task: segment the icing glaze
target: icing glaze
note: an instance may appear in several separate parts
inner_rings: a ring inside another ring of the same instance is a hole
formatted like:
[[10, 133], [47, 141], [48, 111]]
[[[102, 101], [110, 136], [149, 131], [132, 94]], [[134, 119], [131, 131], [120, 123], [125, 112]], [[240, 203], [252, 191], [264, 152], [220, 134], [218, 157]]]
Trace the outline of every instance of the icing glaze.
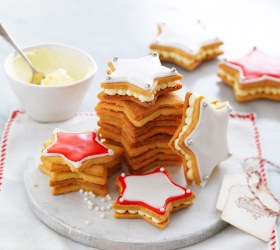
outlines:
[[[205, 185], [207, 180], [204, 179], [205, 176], [210, 176], [214, 168], [222, 161], [228, 158], [229, 149], [228, 146], [227, 135], [228, 123], [230, 115], [229, 108], [230, 108], [228, 104], [222, 108], [216, 109], [216, 105], [209, 103], [205, 99], [200, 102], [200, 110], [199, 119], [197, 124], [193, 131], [185, 138], [185, 146], [189, 148], [195, 155], [198, 169], [201, 180], [201, 186]], [[192, 140], [192, 143], [189, 141]]]
[[240, 84], [244, 84], [262, 80], [269, 79], [280, 82], [280, 57], [271, 56], [264, 53], [254, 48], [249, 54], [242, 58], [237, 60], [232, 60], [224, 62], [229, 66], [239, 70], [240, 74]]
[[160, 23], [159, 25], [161, 32], [157, 37], [154, 43], [158, 45], [167, 46], [178, 48], [190, 54], [195, 54], [199, 51], [201, 47], [205, 45], [209, 45], [221, 41], [217, 37], [209, 33], [205, 28], [199, 21], [194, 23], [188, 23], [182, 26], [177, 24], [176, 25], [167, 23]]
[[46, 148], [42, 151], [42, 155], [47, 156], [59, 156], [61, 157], [75, 167], [79, 168], [83, 162], [90, 159], [104, 156], [113, 155], [113, 151], [104, 146], [97, 138], [97, 133], [92, 131], [90, 132], [80, 132], [82, 133], [74, 132], [76, 133], [70, 132], [63, 132], [57, 129], [53, 133], [54, 139], [53, 143]]
[[154, 83], [154, 79], [161, 78], [171, 76], [178, 75], [178, 71], [173, 71], [169, 68], [162, 66], [157, 54], [155, 55], [150, 55], [137, 59], [123, 59], [113, 60], [112, 63], [115, 69], [115, 71], [110, 74], [110, 79], [105, 78], [102, 82], [106, 83], [127, 82], [145, 90], [152, 90], [156, 87]]
[[192, 192], [181, 186], [172, 181], [168, 173], [165, 169], [161, 168], [157, 168], [156, 170], [150, 173], [145, 174], [133, 175], [120, 176], [119, 180], [122, 186], [122, 191], [117, 201], [118, 204], [127, 205], [138, 205], [143, 206], [161, 215], [165, 214], [167, 206], [170, 202], [181, 199], [186, 198], [192, 195]]

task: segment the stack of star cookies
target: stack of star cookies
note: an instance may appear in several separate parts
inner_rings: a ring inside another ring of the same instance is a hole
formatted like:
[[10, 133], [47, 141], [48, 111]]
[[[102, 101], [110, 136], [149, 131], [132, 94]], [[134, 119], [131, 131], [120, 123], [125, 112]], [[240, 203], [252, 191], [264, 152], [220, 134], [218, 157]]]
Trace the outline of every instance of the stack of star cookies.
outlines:
[[51, 140], [45, 141], [43, 150], [41, 156], [41, 161], [39, 168], [46, 174], [50, 176], [50, 180], [49, 184], [54, 195], [72, 192], [82, 188], [87, 191], [91, 191], [97, 195], [104, 196], [108, 193], [107, 182], [107, 177], [111, 175], [121, 167], [121, 156], [123, 152], [123, 149], [117, 146], [104, 142], [99, 141], [97, 134], [94, 132], [70, 133], [61, 131], [56, 129], [53, 133]]
[[154, 53], [143, 58], [131, 60], [124, 60], [116, 58], [109, 62], [109, 67], [108, 74], [100, 86], [105, 90], [97, 95], [100, 100], [96, 107], [96, 111], [100, 119], [98, 123], [100, 127], [99, 132], [109, 143], [124, 147], [124, 159], [131, 173], [139, 173], [157, 166], [177, 166], [181, 165], [181, 158], [168, 147], [168, 143], [174, 133], [180, 124], [183, 107], [183, 102], [179, 96], [172, 92], [181, 88], [180, 80], [183, 78], [175, 69], [171, 69], [162, 66], [157, 54]]

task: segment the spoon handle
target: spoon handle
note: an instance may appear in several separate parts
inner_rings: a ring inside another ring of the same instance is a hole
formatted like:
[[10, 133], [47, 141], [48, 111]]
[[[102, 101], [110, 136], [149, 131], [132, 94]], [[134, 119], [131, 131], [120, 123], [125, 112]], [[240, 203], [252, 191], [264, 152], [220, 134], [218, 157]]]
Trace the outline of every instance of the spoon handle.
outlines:
[[31, 68], [33, 72], [37, 72], [36, 69], [35, 69], [30, 61], [25, 55], [19, 48], [15, 42], [7, 32], [1, 23], [0, 24], [0, 36], [1, 36], [16, 50], [24, 59], [29, 65]]

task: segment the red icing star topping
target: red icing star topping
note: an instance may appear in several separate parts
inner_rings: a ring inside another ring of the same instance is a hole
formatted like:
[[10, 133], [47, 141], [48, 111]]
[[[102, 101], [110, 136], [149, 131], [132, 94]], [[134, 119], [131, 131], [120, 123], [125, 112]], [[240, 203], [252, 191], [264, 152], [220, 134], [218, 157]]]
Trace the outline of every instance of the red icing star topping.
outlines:
[[44, 150], [43, 154], [47, 156], [53, 155], [52, 156], [58, 155], [61, 156], [77, 167], [79, 167], [83, 161], [93, 158], [112, 154], [111, 150], [106, 147], [99, 142], [97, 136], [97, 132], [83, 132], [79, 133], [63, 132], [55, 129], [54, 134], [55, 138], [53, 143]]
[[122, 186], [122, 191], [119, 196], [116, 202], [122, 205], [136, 205], [143, 206], [159, 214], [165, 214], [168, 204], [175, 201], [192, 196], [192, 191], [181, 186], [175, 183], [170, 177], [167, 171], [163, 168], [157, 168], [156, 170], [150, 173], [145, 174], [133, 175], [126, 175], [122, 174], [119, 178], [119, 180]]
[[265, 76], [275, 77], [276, 78], [280, 78], [280, 58], [268, 55], [254, 48], [249, 54], [242, 58], [237, 60], [228, 61], [229, 64], [231, 64], [235, 65], [240, 68], [242, 73], [245, 80], [253, 80], [253, 79]]

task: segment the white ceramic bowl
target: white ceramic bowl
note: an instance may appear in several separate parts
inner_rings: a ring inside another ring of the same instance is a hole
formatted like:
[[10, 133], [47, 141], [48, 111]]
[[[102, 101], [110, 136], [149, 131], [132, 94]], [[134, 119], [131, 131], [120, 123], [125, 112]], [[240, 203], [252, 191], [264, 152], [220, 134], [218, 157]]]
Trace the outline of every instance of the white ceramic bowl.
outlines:
[[[97, 66], [94, 60], [86, 53], [78, 49], [58, 44], [41, 44], [24, 48], [23, 51], [26, 53], [42, 48], [48, 48], [54, 50], [63, 56], [63, 55], [72, 56], [77, 59], [78, 65], [82, 65], [85, 63], [90, 65], [90, 69], [84, 78], [71, 84], [54, 86], [35, 85], [18, 79], [14, 76], [13, 69], [13, 62], [18, 53], [13, 53], [6, 58], [5, 67], [6, 73], [11, 86], [19, 100], [24, 111], [33, 119], [40, 122], [56, 122], [66, 120], [74, 116], [79, 109], [84, 96], [88, 89], [97, 71]], [[63, 65], [61, 65], [62, 69]]]

